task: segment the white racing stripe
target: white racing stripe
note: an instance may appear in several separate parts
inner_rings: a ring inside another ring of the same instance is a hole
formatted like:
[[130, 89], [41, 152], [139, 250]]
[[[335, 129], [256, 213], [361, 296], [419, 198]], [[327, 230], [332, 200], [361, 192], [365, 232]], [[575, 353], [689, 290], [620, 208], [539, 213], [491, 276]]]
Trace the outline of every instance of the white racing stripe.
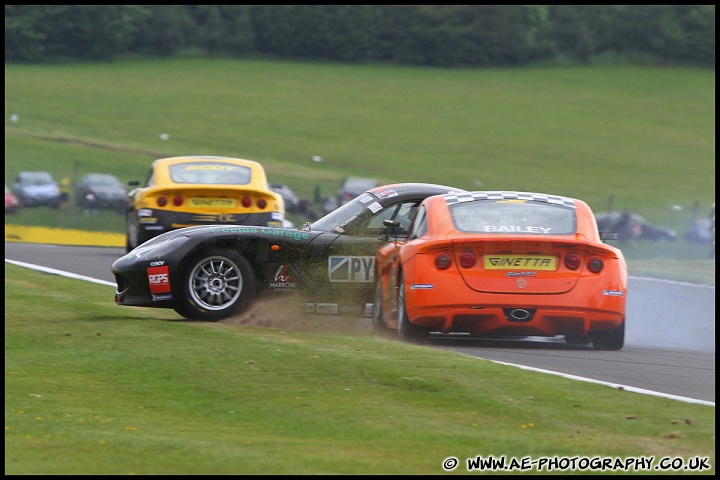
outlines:
[[51, 274], [87, 281], [91, 282], [116, 287], [115, 283], [110, 282], [68, 272], [32, 264], [6, 259], [5, 262], [20, 266]]

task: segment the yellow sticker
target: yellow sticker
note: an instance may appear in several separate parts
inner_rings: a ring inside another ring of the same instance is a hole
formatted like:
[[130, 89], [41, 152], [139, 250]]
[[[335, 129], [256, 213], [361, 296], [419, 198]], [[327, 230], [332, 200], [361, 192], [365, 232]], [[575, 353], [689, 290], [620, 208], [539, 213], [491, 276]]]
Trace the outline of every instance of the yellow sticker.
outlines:
[[484, 268], [491, 270], [514, 270], [518, 269], [547, 270], [556, 270], [557, 266], [557, 260], [555, 256], [519, 255], [492, 255], [488, 256], [484, 256]]

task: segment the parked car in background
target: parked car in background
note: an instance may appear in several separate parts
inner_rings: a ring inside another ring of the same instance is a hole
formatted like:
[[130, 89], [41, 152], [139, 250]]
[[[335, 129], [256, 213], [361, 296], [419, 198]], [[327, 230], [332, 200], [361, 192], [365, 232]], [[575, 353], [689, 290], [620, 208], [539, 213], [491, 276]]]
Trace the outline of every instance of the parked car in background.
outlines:
[[341, 206], [368, 190], [376, 187], [378, 183], [371, 179], [358, 177], [349, 177], [344, 179], [337, 192], [338, 204]]
[[88, 203], [88, 195], [91, 195], [93, 200], [93, 208], [102, 209], [113, 209], [122, 213], [127, 203], [127, 189], [118, 178], [110, 174], [96, 173], [90, 173], [83, 176], [79, 182], [75, 185], [74, 194], [75, 200], [78, 205], [83, 206]]
[[185, 227], [204, 225], [242, 225], [282, 227], [285, 211], [284, 202], [281, 195], [274, 192], [269, 188], [265, 171], [261, 163], [243, 159], [213, 156], [180, 156], [155, 160], [152, 164], [147, 178], [142, 188], [139, 181], [128, 182], [130, 186], [136, 187], [128, 193], [129, 202], [126, 213], [126, 248], [128, 252], [150, 239], [166, 232]]
[[11, 213], [11, 214], [16, 212], [19, 206], [19, 202], [17, 198], [9, 188], [5, 184], [5, 213]]
[[55, 208], [59, 207], [61, 200], [61, 193], [58, 184], [48, 171], [25, 171], [19, 173], [16, 177], [12, 189], [18, 199], [21, 206], [49, 206]]
[[487, 335], [563, 337], [570, 344], [592, 343], [598, 350], [620, 350], [624, 345], [627, 283], [627, 265], [621, 250], [603, 242], [590, 207], [581, 200], [539, 193], [507, 191], [480, 191], [433, 196], [420, 203], [405, 241], [390, 242], [379, 248], [376, 254], [375, 294], [373, 320], [376, 327], [394, 329], [402, 340], [425, 340], [431, 332]]
[[618, 235], [618, 240], [623, 241], [635, 239], [644, 239], [656, 241], [675, 241], [677, 238], [677, 234], [674, 230], [666, 228], [651, 225], [647, 220], [639, 215], [631, 213], [627, 210], [616, 212], [603, 212], [595, 215], [598, 228], [601, 232], [616, 232]]
[[113, 263], [112, 269], [117, 283], [115, 301], [118, 305], [171, 308], [186, 318], [215, 321], [243, 312], [260, 295], [301, 295], [306, 312], [371, 316], [375, 251], [389, 239], [404, 235], [417, 205], [428, 196], [463, 190], [439, 185], [411, 183], [389, 185], [372, 189], [320, 219], [297, 229], [235, 224], [185, 228], [166, 233], [149, 241]]
[[281, 195], [284, 201], [286, 211], [292, 213], [297, 213], [300, 208], [300, 199], [288, 186], [284, 184], [274, 183], [269, 184], [271, 190]]

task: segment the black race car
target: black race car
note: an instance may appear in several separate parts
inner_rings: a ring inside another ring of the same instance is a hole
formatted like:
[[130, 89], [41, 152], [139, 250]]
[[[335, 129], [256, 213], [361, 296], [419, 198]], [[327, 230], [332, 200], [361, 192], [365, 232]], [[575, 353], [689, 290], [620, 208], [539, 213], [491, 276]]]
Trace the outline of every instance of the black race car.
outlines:
[[115, 301], [118, 305], [171, 308], [185, 318], [214, 321], [242, 312], [260, 295], [298, 293], [303, 295], [306, 312], [372, 315], [375, 251], [390, 239], [404, 236], [418, 204], [428, 196], [464, 190], [446, 186], [420, 183], [400, 183], [373, 188], [311, 224], [307, 223], [298, 230], [264, 226], [214, 225], [182, 228], [162, 234], [144, 243], [113, 263], [111, 268], [117, 283]]

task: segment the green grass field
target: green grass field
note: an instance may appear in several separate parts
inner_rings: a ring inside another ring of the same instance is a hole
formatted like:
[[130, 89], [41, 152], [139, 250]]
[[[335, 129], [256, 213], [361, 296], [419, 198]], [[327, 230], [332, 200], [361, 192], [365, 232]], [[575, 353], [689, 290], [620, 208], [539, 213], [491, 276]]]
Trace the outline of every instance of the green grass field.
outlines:
[[[709, 457], [715, 473], [715, 409], [578, 382], [403, 343], [344, 325], [315, 324], [283, 306], [262, 313], [285, 321], [284, 328], [222, 322], [216, 324], [180, 321], [172, 311], [118, 307], [112, 303], [112, 288], [5, 266], [5, 474], [443, 474], [443, 459], [483, 456]], [[614, 67], [488, 69], [459, 70], [260, 61], [259, 60], [127, 60], [99, 64], [5, 65], [5, 183], [21, 170], [49, 170], [57, 179], [67, 173], [108, 172], [124, 180], [143, 180], [154, 158], [190, 154], [239, 156], [262, 162], [271, 181], [285, 183], [310, 200], [318, 187], [324, 196], [333, 194], [344, 175], [367, 176], [382, 182], [426, 181], [471, 189], [521, 189], [573, 196], [587, 201], [596, 212], [627, 207], [654, 223], [684, 231], [697, 204], [697, 216], [705, 216], [715, 196], [715, 71], [702, 69]], [[624, 247], [632, 275], [667, 276], [715, 285], [715, 261], [707, 257], [708, 245], [635, 242]], [[123, 232], [122, 215], [85, 216], [72, 203], [64, 209], [26, 209], [6, 217], [6, 223]]]
[[[688, 244], [681, 239], [694, 217], [706, 217], [715, 197], [715, 70], [705, 69], [608, 66], [553, 68], [484, 69], [445, 69], [366, 65], [362, 66], [251, 60], [145, 59], [96, 64], [5, 65], [5, 175], [7, 184], [19, 170], [48, 170], [57, 178], [74, 173], [109, 172], [124, 180], [144, 180], [154, 158], [188, 154], [229, 155], [261, 161], [271, 181], [286, 183], [303, 197], [313, 201], [317, 188], [324, 195], [333, 195], [344, 175], [368, 176], [382, 183], [416, 181], [446, 184], [468, 189], [518, 189], [566, 195], [586, 200], [596, 212], [629, 208], [655, 224], [675, 229], [681, 240], [672, 244], [637, 243], [626, 248], [636, 274], [651, 274], [670, 261], [669, 272], [691, 281], [714, 277], [714, 260], [708, 259], [709, 246]], [[110, 213], [101, 217], [86, 217], [73, 202], [60, 212], [44, 207], [26, 209], [6, 218], [6, 223], [124, 232], [123, 216]], [[289, 216], [299, 226], [303, 218]]]
[[453, 455], [462, 463], [453, 473], [467, 473], [464, 460], [479, 456], [533, 457], [553, 456], [602, 458], [640, 456], [694, 458], [707, 457], [715, 473], [715, 408], [655, 397], [518, 369], [446, 351], [407, 344], [356, 327], [305, 318], [285, 306], [263, 314], [285, 320], [270, 328], [229, 322], [211, 323], [181, 321], [169, 310], [118, 307], [108, 300], [112, 287], [57, 277], [5, 264], [5, 475], [260, 474], [443, 474], [442, 461]]

